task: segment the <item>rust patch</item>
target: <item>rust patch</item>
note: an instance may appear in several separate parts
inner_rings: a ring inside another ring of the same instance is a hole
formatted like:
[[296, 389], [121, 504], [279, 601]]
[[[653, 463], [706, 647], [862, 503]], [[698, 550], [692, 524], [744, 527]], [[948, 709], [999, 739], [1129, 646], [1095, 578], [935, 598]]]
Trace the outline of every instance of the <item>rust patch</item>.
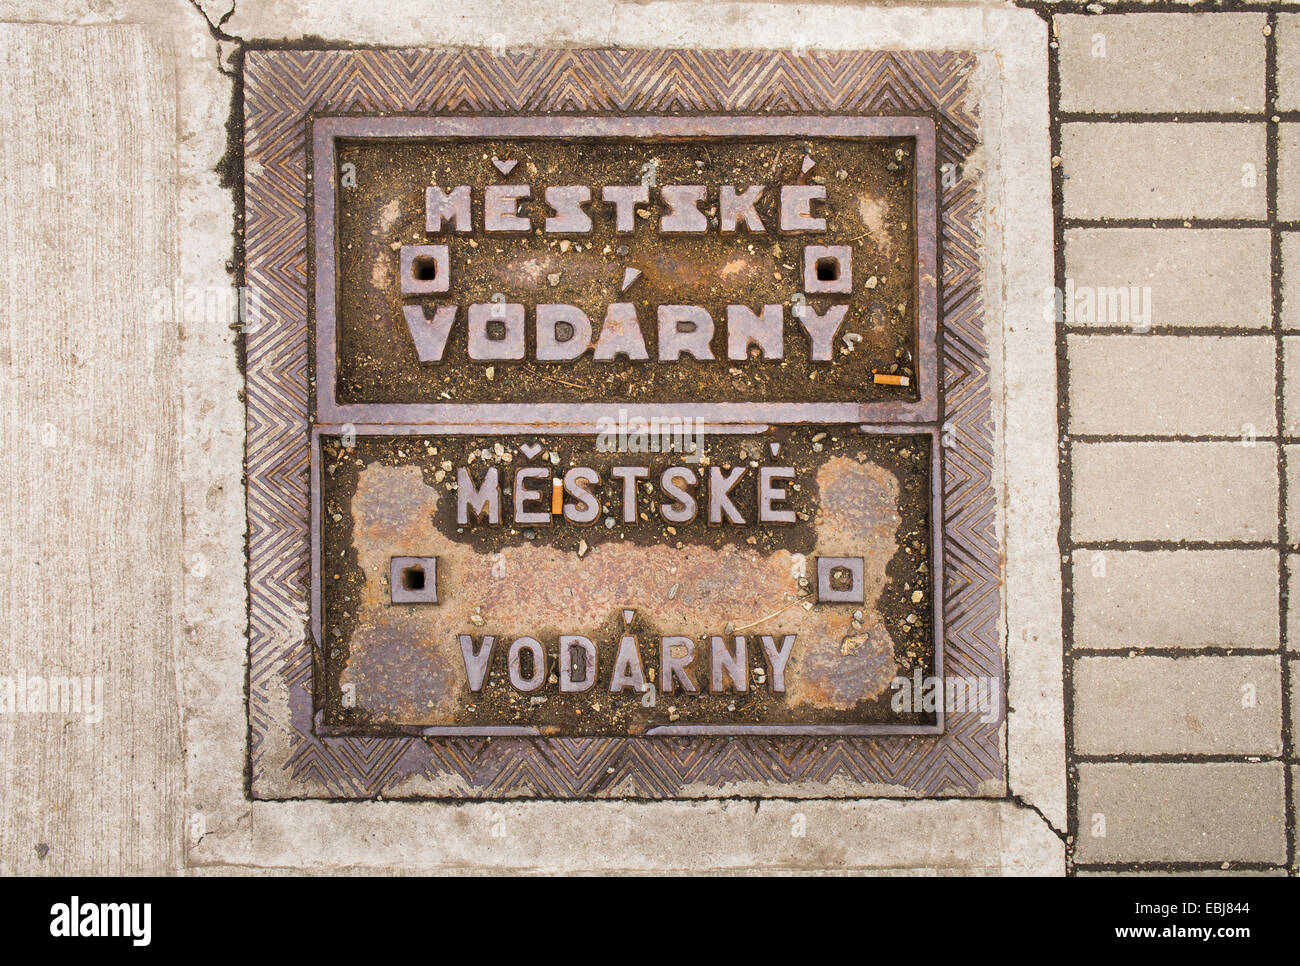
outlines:
[[[929, 599], [928, 536], [929, 454], [922, 436], [863, 436], [850, 430], [787, 429], [764, 437], [711, 437], [698, 468], [786, 464], [794, 468], [799, 488], [788, 503], [800, 516], [792, 525], [757, 524], [757, 496], [736, 490], [735, 501], [749, 525], [667, 524], [653, 510], [644, 482], [635, 524], [623, 524], [618, 492], [602, 491], [601, 515], [592, 525], [460, 526], [456, 520], [455, 467], [497, 468], [504, 482], [519, 466], [542, 466], [558, 476], [574, 464], [596, 467], [607, 482], [610, 465], [645, 465], [652, 475], [670, 465], [692, 466], [680, 454], [598, 452], [591, 437], [365, 437], [352, 450], [327, 440], [324, 561], [325, 635], [330, 644], [331, 694], [354, 703], [326, 702], [329, 721], [373, 728], [492, 725], [532, 726], [547, 734], [637, 734], [661, 724], [916, 722], [921, 716], [899, 715], [888, 705], [894, 677], [934, 664], [926, 612]], [[389, 561], [394, 556], [437, 556], [439, 605], [396, 606], [389, 602]], [[561, 634], [589, 637], [597, 649], [597, 686], [576, 695], [557, 690], [558, 641]], [[816, 602], [817, 557], [862, 557], [863, 603]], [[747, 690], [708, 694], [712, 636], [747, 637]], [[547, 652], [546, 682], [531, 694], [509, 684], [505, 648], [521, 635], [536, 638]], [[689, 637], [696, 649], [692, 672], [701, 693], [665, 692], [659, 671], [661, 637]], [[623, 634], [632, 634], [654, 694], [607, 691], [610, 669]], [[498, 640], [482, 691], [470, 691], [460, 639], [491, 634]], [[759, 637], [796, 635], [782, 693], [777, 691]], [[624, 610], [636, 613], [625, 628]]]
[[[916, 254], [916, 142], [908, 137], [733, 137], [685, 138], [343, 138], [338, 141], [336, 164], [350, 176], [336, 191], [336, 397], [342, 404], [629, 401], [905, 402], [918, 400], [918, 284]], [[598, 340], [611, 303], [633, 304], [650, 359], [596, 361], [590, 352], [565, 363], [535, 363], [533, 312], [538, 303], [570, 304], [584, 311]], [[523, 303], [527, 324], [525, 359], [488, 362], [471, 358], [466, 333], [468, 305], [496, 301]], [[657, 306], [685, 303], [706, 309], [715, 324], [710, 360], [657, 361]], [[783, 308], [783, 357], [728, 359], [727, 306], [734, 304], [757, 311], [767, 304]], [[448, 244], [451, 290], [434, 295], [403, 295], [398, 284], [401, 245]], [[804, 292], [804, 245], [851, 247], [852, 291], [836, 294]], [[455, 303], [460, 309], [439, 362], [420, 361], [403, 314], [405, 306], [435, 307]], [[471, 191], [474, 230], [427, 232], [424, 190], [432, 184], [447, 189], [464, 184]], [[590, 232], [567, 235], [543, 230], [552, 209], [543, 198], [547, 187], [579, 185], [590, 189]], [[658, 194], [663, 185], [703, 185], [698, 211], [708, 226], [698, 233], [663, 233], [658, 226], [668, 207]], [[534, 227], [519, 233], [487, 232], [483, 226], [484, 188], [498, 185], [528, 186], [530, 196], [519, 200], [516, 212]], [[813, 206], [827, 228], [803, 235], [779, 230], [781, 186], [816, 186], [826, 192]], [[754, 209], [765, 230], [720, 231], [721, 186], [765, 186]], [[847, 305], [830, 359], [813, 359], [811, 341], [798, 320], [806, 305], [819, 313]], [[609, 185], [645, 187], [648, 201], [638, 205], [632, 233], [616, 232], [614, 208], [600, 198]], [[885, 386], [870, 379], [873, 368], [909, 375], [909, 385]], [[626, 269], [642, 273], [634, 287], [621, 288]], [[493, 164], [501, 158], [518, 162], [506, 175]], [[490, 363], [496, 372], [490, 382], [482, 374]], [[538, 374], [553, 371], [563, 382]]]

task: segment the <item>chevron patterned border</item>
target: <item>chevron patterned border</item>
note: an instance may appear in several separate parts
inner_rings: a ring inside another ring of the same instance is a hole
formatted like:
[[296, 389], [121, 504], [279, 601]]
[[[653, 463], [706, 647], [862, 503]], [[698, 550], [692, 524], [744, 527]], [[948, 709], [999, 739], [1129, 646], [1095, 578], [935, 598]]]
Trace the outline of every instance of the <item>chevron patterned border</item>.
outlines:
[[[975, 713], [949, 713], [945, 735], [933, 737], [410, 739], [318, 738], [313, 734], [312, 651], [307, 632], [309, 572], [308, 129], [312, 114], [433, 113], [708, 113], [929, 114], [937, 121], [939, 161], [957, 171], [978, 143], [978, 121], [966, 98], [974, 56], [960, 53], [612, 50], [410, 50], [249, 50], [244, 65], [246, 282], [256, 294], [261, 318], [246, 334], [247, 414], [246, 468], [249, 545], [249, 747], [252, 797], [604, 797], [657, 798], [750, 794], [934, 796], [999, 794], [1005, 786], [1000, 719], [984, 724]], [[941, 304], [944, 416], [956, 443], [944, 450], [945, 673], [1004, 677], [998, 630], [1000, 571], [992, 482], [993, 430], [981, 301], [979, 184], [968, 177], [941, 179]]]

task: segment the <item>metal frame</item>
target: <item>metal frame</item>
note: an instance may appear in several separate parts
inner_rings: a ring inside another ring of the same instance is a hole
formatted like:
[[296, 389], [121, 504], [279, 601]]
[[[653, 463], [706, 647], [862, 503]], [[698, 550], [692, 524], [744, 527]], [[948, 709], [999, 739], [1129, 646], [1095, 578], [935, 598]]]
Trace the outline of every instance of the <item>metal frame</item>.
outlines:
[[[658, 736], [648, 739], [396, 737], [331, 737], [313, 732], [313, 648], [310, 624], [312, 375], [311, 345], [313, 214], [312, 124], [315, 118], [413, 116], [429, 119], [501, 115], [855, 117], [877, 115], [933, 118], [937, 165], [958, 175], [937, 185], [938, 269], [943, 421], [924, 428], [943, 434], [943, 493], [945, 673], [995, 676], [1005, 686], [994, 404], [984, 306], [982, 165], [966, 165], [980, 147], [979, 103], [972, 97], [978, 58], [969, 52], [875, 50], [794, 52], [778, 50], [547, 49], [512, 53], [506, 70], [497, 51], [463, 48], [250, 50], [243, 63], [245, 276], [258, 316], [245, 327], [248, 551], [248, 795], [257, 800], [369, 798], [515, 800], [523, 797], [646, 800], [766, 796], [995, 796], [1007, 789], [1005, 703], [989, 718], [970, 711], [949, 714], [941, 736]], [[535, 430], [531, 411], [499, 429]], [[770, 424], [780, 415], [769, 410], [743, 422]], [[352, 419], [358, 432], [392, 429]]]

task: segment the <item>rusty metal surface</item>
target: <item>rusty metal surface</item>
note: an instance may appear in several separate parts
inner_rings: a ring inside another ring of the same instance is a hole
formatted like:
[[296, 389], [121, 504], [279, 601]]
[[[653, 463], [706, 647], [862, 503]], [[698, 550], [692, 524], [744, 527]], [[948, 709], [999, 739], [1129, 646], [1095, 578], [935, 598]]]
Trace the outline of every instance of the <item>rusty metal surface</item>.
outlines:
[[[960, 171], [979, 139], [965, 86], [975, 58], [955, 53], [814, 53], [699, 51], [541, 51], [506, 55], [485, 51], [278, 51], [251, 51], [245, 62], [247, 279], [259, 310], [247, 330], [250, 640], [249, 715], [251, 793], [256, 797], [416, 796], [503, 797], [526, 795], [648, 798], [740, 794], [989, 794], [1004, 786], [1000, 715], [950, 714], [938, 735], [694, 735], [639, 737], [452, 737], [426, 729], [424, 737], [331, 737], [318, 727], [320, 669], [314, 660], [310, 629], [310, 404], [309, 362], [310, 142], [313, 116], [413, 114], [443, 117], [507, 114], [848, 116], [907, 115], [936, 120], [936, 164]], [[978, 170], [940, 185], [938, 255], [942, 409], [920, 429], [952, 438], [942, 453], [944, 591], [942, 601], [944, 669], [1001, 680], [1001, 654], [997, 630], [999, 571], [993, 492], [988, 368], [982, 331], [978, 247], [979, 183]], [[527, 431], [532, 415], [524, 409], [498, 427], [503, 431]], [[357, 434], [394, 432], [393, 427], [356, 422]], [[799, 418], [775, 410], [767, 422]]]
[[[672, 415], [713, 420], [792, 421], [827, 418], [850, 422], [934, 420], [938, 412], [935, 128], [930, 117], [491, 117], [313, 119], [316, 409], [321, 422], [495, 423], [520, 420], [549, 425], [588, 423], [622, 408], [632, 416]], [[668, 304], [699, 300], [715, 320], [713, 363], [573, 359], [558, 373], [524, 353], [524, 308], [571, 299], [588, 311], [599, 334], [604, 303], [627, 301], [653, 336], [655, 297]], [[542, 177], [578, 184], [643, 177], [648, 200], [674, 179], [699, 181], [700, 198], [714, 216], [686, 235], [667, 235], [636, 217], [631, 231], [614, 233], [608, 205], [590, 204], [597, 224], [585, 233], [565, 233], [561, 252], [538, 214], [535, 228], [510, 238], [482, 230], [480, 192], [509, 176], [512, 188], [543, 194]], [[761, 204], [765, 227], [721, 236], [716, 220], [720, 184], [760, 185], [775, 199], [779, 185], [822, 191], [825, 230], [803, 235]], [[493, 361], [494, 380], [463, 354], [458, 333], [472, 301], [510, 303], [519, 313], [519, 360]], [[722, 307], [728, 302], [784, 305], [783, 358], [729, 360]], [[453, 333], [436, 367], [418, 362], [404, 330], [402, 296], [432, 296], [406, 305], [457, 306]], [[445, 193], [454, 190], [444, 179], [463, 185], [472, 200], [473, 230], [426, 233], [422, 184], [437, 180]], [[824, 313], [834, 305], [848, 308], [827, 360], [810, 362], [798, 320], [807, 312]], [[857, 247], [859, 270], [839, 287], [818, 285], [801, 252], [812, 242], [843, 260]], [[445, 240], [443, 270], [416, 290], [404, 272], [411, 245], [428, 239]], [[905, 388], [873, 384], [870, 371], [901, 362], [913, 379]], [[622, 292], [624, 265], [641, 277], [636, 290]], [[509, 175], [501, 174], [498, 154], [510, 156]], [[338, 187], [343, 164], [347, 164], [348, 187]], [[906, 337], [892, 340], [890, 329], [901, 325]], [[832, 412], [813, 404], [838, 404]]]
[[[340, 436], [319, 434], [314, 509], [313, 627], [322, 648], [324, 690], [319, 732], [330, 734], [498, 734], [503, 726], [545, 735], [700, 734], [941, 734], [943, 710], [899, 712], [891, 706], [896, 678], [941, 669], [942, 616], [930, 589], [942, 579], [940, 538], [931, 531], [939, 442], [933, 434], [876, 433], [870, 427], [769, 427], [762, 433], [666, 435], [653, 443], [688, 444], [693, 453], [614, 449], [612, 438], [569, 434]], [[565, 663], [558, 649], [568, 637], [590, 649], [595, 668], [579, 691], [560, 686]], [[548, 661], [540, 681], [519, 683], [506, 659], [517, 640], [537, 641]], [[671, 501], [657, 486], [663, 474], [690, 473], [696, 508], [667, 520], [659, 510]], [[511, 474], [540, 475], [544, 491], [523, 522], [512, 519]], [[469, 487], [497, 479], [495, 523], [458, 513]], [[712, 659], [723, 648], [750, 655], [739, 682]], [[663, 670], [670, 639], [693, 653], [679, 679]], [[613, 684], [630, 637], [637, 686]], [[631, 504], [616, 467], [643, 469]], [[569, 474], [588, 477], [592, 485], [559, 492], [552, 507], [552, 480], [565, 484]], [[419, 567], [419, 589], [404, 586], [403, 571]], [[844, 590], [832, 586], [832, 572], [855, 576]]]

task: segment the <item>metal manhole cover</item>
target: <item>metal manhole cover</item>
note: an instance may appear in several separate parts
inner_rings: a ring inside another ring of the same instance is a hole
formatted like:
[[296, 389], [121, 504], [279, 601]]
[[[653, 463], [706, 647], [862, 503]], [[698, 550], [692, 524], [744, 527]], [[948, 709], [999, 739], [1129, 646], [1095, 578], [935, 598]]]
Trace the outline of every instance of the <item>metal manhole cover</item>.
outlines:
[[448, 418], [460, 403], [491, 404], [490, 415], [540, 422], [569, 418], [595, 400], [676, 404], [678, 416], [700, 403], [726, 403], [729, 416], [802, 416], [812, 403], [838, 403], [839, 419], [919, 418], [935, 412], [934, 126], [928, 117], [486, 118], [322, 118], [314, 122], [318, 394], [322, 416], [355, 421]]
[[[894, 707], [896, 677], [934, 673], [936, 621], [931, 519], [935, 441], [931, 435], [863, 432], [856, 427], [785, 427], [764, 433], [707, 434], [703, 427], [678, 425], [654, 433], [557, 434], [321, 436], [317, 624], [326, 655], [322, 726], [334, 734], [555, 735], [864, 733], [938, 729], [939, 711]], [[630, 452], [627, 443], [654, 444], [656, 452]]]
[[968, 55], [582, 51], [529, 53], [504, 74], [493, 51], [252, 51], [246, 77], [247, 276], [263, 317], [247, 331], [249, 417], [250, 749], [255, 796], [692, 796], [726, 794], [981, 794], [1001, 779], [1001, 690], [979, 691], [957, 709], [940, 699], [954, 666], [982, 682], [999, 682], [997, 543], [976, 228], [978, 177], [953, 177], [978, 142], [965, 97]]

